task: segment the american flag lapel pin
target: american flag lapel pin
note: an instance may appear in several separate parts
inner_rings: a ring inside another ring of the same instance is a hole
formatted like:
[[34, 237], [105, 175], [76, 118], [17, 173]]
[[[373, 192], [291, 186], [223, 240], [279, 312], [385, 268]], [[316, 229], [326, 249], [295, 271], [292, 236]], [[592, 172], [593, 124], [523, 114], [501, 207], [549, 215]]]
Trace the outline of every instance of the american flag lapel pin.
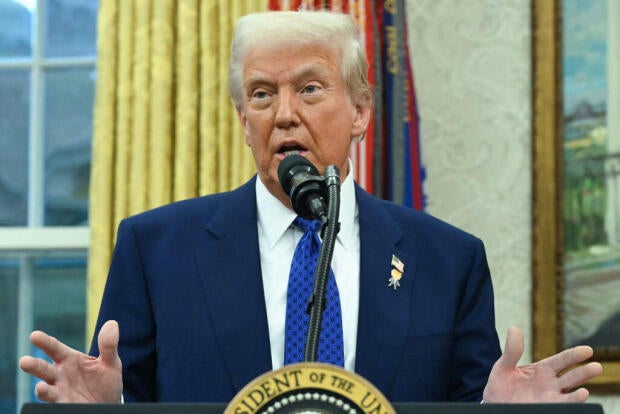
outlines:
[[396, 256], [392, 254], [391, 265], [392, 267], [389, 280], [388, 287], [392, 287], [395, 291], [400, 285], [400, 281], [402, 277], [404, 270], [404, 263]]

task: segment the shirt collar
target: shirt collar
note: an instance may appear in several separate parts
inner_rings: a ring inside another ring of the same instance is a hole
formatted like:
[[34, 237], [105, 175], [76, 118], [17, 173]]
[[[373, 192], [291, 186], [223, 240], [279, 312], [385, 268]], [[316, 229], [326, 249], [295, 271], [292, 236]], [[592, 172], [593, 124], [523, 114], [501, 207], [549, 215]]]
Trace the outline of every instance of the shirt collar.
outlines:
[[[273, 248], [293, 222], [297, 216], [294, 211], [289, 209], [280, 202], [275, 196], [270, 193], [262, 182], [259, 176], [256, 182], [256, 197], [258, 217], [258, 223], [269, 246]], [[354, 181], [350, 172], [341, 185], [341, 202], [339, 216], [340, 226], [340, 231], [336, 239], [348, 250], [353, 247], [354, 226], [358, 219], [355, 192]], [[353, 171], [352, 167], [350, 162], [349, 171]]]

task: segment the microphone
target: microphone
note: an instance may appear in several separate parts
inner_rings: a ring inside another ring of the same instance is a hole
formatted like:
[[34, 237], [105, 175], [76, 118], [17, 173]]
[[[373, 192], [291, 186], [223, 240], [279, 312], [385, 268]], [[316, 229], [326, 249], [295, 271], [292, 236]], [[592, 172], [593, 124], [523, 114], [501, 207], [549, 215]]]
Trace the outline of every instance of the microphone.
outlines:
[[333, 255], [336, 236], [339, 230], [338, 220], [340, 203], [340, 177], [338, 168], [334, 165], [326, 166], [325, 177], [320, 177], [317, 168], [305, 158], [298, 155], [291, 155], [282, 160], [278, 168], [278, 178], [285, 193], [289, 195], [295, 212], [300, 216], [307, 219], [319, 219], [322, 223], [322, 243], [316, 267], [312, 293], [308, 301], [308, 312], [310, 316], [307, 332], [304, 353], [304, 362], [317, 362], [323, 312], [326, 307], [326, 294], [330, 265]]
[[327, 221], [327, 211], [326, 207], [327, 191], [324, 182], [324, 178], [320, 176], [316, 167], [305, 158], [299, 155], [290, 155], [282, 160], [278, 168], [278, 175], [280, 183], [285, 193], [290, 197], [294, 211], [302, 218], [313, 220], [317, 219], [324, 223]]

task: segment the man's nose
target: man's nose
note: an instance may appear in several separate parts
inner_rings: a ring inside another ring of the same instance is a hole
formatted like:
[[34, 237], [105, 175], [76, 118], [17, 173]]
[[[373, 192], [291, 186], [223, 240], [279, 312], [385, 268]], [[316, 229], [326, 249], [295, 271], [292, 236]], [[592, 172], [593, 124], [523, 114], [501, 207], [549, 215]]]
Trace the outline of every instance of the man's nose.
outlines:
[[279, 91], [275, 117], [275, 125], [280, 128], [290, 128], [298, 125], [300, 121], [298, 110], [299, 110], [298, 96], [294, 92], [287, 90]]

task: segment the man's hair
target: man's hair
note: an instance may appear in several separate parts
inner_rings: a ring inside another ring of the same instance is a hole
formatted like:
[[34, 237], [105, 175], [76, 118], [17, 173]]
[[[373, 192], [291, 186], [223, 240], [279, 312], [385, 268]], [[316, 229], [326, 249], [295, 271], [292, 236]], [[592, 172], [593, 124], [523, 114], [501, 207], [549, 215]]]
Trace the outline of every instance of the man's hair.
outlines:
[[289, 44], [323, 44], [335, 47], [339, 51], [342, 58], [340, 65], [341, 73], [348, 93], [354, 103], [372, 106], [373, 91], [367, 80], [367, 63], [365, 51], [360, 41], [360, 33], [352, 17], [345, 14], [325, 11], [275, 11], [251, 14], [241, 17], [236, 24], [233, 36], [229, 71], [230, 93], [235, 107], [241, 110], [243, 103], [243, 68], [244, 60], [249, 50], [263, 45], [274, 46]]

